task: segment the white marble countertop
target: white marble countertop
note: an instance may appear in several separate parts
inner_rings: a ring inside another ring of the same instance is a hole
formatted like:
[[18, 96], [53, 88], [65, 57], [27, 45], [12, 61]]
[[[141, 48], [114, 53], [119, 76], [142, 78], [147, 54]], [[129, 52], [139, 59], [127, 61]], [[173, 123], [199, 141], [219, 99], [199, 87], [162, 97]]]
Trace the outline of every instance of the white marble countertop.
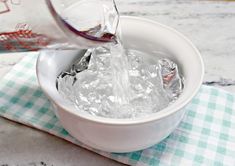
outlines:
[[[204, 59], [206, 72], [204, 80], [204, 84], [208, 84], [220, 87], [235, 93], [235, 70], [234, 66], [235, 60], [235, 30], [235, 2], [231, 0], [215, 0], [217, 1], [208, 0], [128, 0], [128, 2], [124, 0], [116, 0], [121, 14], [144, 17], [163, 23], [176, 29], [189, 38], [196, 46], [200, 51]], [[47, 134], [31, 128], [0, 118], [0, 166], [26, 166], [31, 165], [40, 166], [87, 165], [110, 165], [117, 166], [122, 164], [117, 163], [59, 139]], [[12, 66], [18, 62], [23, 57], [27, 55], [26, 53], [19, 53], [17, 54], [0, 54], [0, 78], [10, 70]]]

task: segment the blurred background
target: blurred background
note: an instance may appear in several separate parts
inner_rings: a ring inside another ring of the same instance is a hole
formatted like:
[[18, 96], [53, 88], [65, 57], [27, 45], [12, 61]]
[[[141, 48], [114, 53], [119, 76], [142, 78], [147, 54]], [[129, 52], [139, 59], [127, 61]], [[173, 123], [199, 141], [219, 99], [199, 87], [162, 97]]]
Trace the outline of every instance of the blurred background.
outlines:
[[[231, 0], [116, 0], [117, 5], [121, 15], [137, 16], [147, 18], [167, 25], [174, 28], [182, 33], [192, 41], [200, 51], [204, 60], [206, 73], [205, 72], [204, 84], [216, 86], [235, 93], [235, 18], [235, 1]], [[39, 131], [0, 118], [0, 165], [41, 165], [45, 164], [50, 166], [67, 165], [111, 165], [115, 166], [120, 164], [102, 157], [76, 146], [54, 137]], [[0, 78], [4, 76], [11, 68], [15, 64], [23, 57], [32, 53], [19, 53], [15, 54], [0, 54]]]

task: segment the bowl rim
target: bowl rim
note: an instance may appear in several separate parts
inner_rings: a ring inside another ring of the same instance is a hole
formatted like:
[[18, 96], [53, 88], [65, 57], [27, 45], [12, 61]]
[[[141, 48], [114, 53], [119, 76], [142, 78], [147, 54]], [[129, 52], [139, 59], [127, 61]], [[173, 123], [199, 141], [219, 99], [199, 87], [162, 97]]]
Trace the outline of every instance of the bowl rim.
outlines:
[[199, 61], [199, 65], [201, 68], [200, 79], [199, 79], [197, 84], [193, 90], [192, 91], [191, 95], [189, 95], [187, 99], [182, 102], [174, 107], [174, 109], [169, 109], [169, 107], [167, 107], [158, 112], [154, 113], [153, 113], [149, 116], [139, 117], [131, 119], [125, 119], [117, 118], [119, 119], [111, 118], [101, 117], [88, 114], [84, 115], [78, 111], [71, 110], [67, 108], [64, 104], [59, 103], [55, 101], [43, 86], [41, 77], [40, 76], [39, 67], [39, 63], [40, 59], [42, 56], [42, 54], [39, 54], [37, 61], [36, 67], [36, 71], [38, 82], [45, 95], [50, 99], [53, 104], [54, 104], [62, 110], [67, 112], [80, 118], [84, 120], [99, 124], [118, 125], [134, 125], [138, 124], [149, 123], [153, 121], [159, 120], [169, 116], [179, 111], [188, 104], [197, 93], [199, 90], [202, 84], [204, 76], [204, 70], [205, 72], [203, 60], [199, 51], [198, 50], [191, 41], [184, 36], [184, 35], [172, 28], [152, 20], [144, 18], [131, 16], [121, 16], [121, 18], [135, 20], [149, 23], [155, 25], [159, 26], [170, 31], [178, 36], [182, 39], [187, 43], [188, 43], [197, 56]]

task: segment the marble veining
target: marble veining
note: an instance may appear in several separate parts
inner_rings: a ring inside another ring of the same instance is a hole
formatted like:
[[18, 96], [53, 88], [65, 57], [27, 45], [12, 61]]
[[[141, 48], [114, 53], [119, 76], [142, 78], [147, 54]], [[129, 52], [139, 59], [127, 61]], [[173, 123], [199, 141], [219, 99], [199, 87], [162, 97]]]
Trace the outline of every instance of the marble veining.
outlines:
[[[48, 164], [43, 161], [39, 161], [41, 162], [31, 162], [24, 164], [18, 164], [14, 166], [53, 166], [53, 164]], [[5, 164], [1, 164], [0, 166], [11, 166], [13, 165]]]
[[[200, 51], [205, 63], [205, 71], [204, 84], [212, 86], [216, 86], [235, 93], [235, 46], [235, 1], [230, 0], [116, 0], [120, 13], [124, 15], [138, 16], [151, 19], [167, 25], [174, 28], [182, 33], [192, 41]], [[83, 165], [111, 165], [115, 166], [122, 165], [99, 156], [63, 141], [48, 135], [11, 122], [11, 123], [0, 118], [0, 166], [29, 166], [33, 166]], [[0, 78], [11, 69], [11, 67], [19, 61], [23, 56], [30, 56], [29, 53], [17, 53], [15, 54], [0, 54]]]
[[204, 81], [203, 84], [206, 85], [212, 85], [223, 86], [221, 87], [226, 86], [235, 86], [235, 80], [229, 79], [220, 78], [219, 80], [209, 81]]

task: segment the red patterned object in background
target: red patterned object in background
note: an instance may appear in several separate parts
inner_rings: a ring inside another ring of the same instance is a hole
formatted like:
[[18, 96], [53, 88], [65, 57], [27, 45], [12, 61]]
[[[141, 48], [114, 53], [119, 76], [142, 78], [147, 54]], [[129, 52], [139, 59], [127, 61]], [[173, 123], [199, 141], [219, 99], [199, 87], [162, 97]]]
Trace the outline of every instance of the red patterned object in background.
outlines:
[[22, 50], [35, 51], [39, 49], [44, 46], [48, 45], [50, 41], [49, 40], [45, 35], [38, 34], [33, 32], [28, 24], [24, 23], [20, 23], [16, 25], [16, 31], [10, 32], [0, 33], [0, 47], [11, 51], [15, 51], [20, 49]]

